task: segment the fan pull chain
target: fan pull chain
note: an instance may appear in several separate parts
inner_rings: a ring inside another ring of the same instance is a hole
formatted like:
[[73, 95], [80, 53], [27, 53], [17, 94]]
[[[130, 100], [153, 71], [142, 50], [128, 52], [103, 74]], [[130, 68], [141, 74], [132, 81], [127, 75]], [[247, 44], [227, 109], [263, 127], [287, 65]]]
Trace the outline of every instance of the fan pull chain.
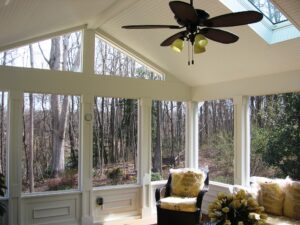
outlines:
[[188, 42], [188, 64], [190, 67], [190, 46]]
[[[194, 51], [192, 51], [192, 66], [194, 63]], [[193, 46], [192, 44], [192, 48], [193, 50]]]

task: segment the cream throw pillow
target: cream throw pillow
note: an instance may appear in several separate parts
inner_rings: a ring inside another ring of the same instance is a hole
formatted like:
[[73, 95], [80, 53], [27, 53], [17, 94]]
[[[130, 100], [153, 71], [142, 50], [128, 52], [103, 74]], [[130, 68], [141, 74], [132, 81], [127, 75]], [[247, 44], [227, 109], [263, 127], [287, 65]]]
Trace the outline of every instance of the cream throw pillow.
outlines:
[[283, 214], [283, 203], [285, 195], [280, 185], [276, 183], [263, 183], [261, 184], [260, 185], [260, 189], [258, 198], [259, 204], [263, 206], [264, 207], [266, 212], [269, 213], [276, 215], [280, 215], [279, 216]]
[[202, 189], [204, 185], [205, 175], [202, 171], [198, 170], [184, 169], [172, 169], [174, 170], [170, 170], [172, 175], [172, 179], [171, 186], [172, 193], [170, 193], [174, 196], [185, 197], [197, 197], [198, 193]]
[[285, 189], [285, 197], [283, 211], [284, 216], [285, 216], [296, 219], [300, 219], [300, 182], [298, 182], [292, 181], [288, 183]]
[[167, 197], [160, 200], [161, 209], [162, 208], [172, 210], [188, 212], [194, 212], [197, 210], [196, 203], [196, 198], [191, 198], [173, 197]]

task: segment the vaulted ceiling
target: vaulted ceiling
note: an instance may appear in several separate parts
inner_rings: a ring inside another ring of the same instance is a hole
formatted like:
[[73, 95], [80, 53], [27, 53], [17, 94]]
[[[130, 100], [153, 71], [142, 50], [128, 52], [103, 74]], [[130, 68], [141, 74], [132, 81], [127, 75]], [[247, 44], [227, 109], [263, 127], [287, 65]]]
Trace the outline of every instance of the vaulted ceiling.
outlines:
[[[198, 86], [272, 74], [276, 74], [291, 71], [300, 70], [300, 38], [271, 45], [268, 44], [261, 38], [248, 26], [233, 27], [225, 29], [241, 37], [237, 43], [227, 45], [209, 41], [206, 52], [195, 56], [195, 65], [187, 66], [187, 50], [179, 54], [174, 52], [169, 48], [159, 46], [162, 41], [177, 31], [167, 29], [145, 30], [129, 30], [121, 29], [122, 25], [139, 24], [177, 24], [166, 0], [55, 0], [51, 1], [31, 0], [2, 0], [0, 4], [0, 49], [20, 41], [80, 25], [87, 24], [89, 28], [97, 29], [119, 41], [129, 48], [140, 54], [167, 73], [175, 77], [190, 86]], [[280, 0], [272, 0], [292, 22], [300, 29], [300, 4], [299, 0], [284, 1]], [[211, 17], [230, 12], [219, 0], [194, 0], [194, 7], [203, 9], [209, 13]]]

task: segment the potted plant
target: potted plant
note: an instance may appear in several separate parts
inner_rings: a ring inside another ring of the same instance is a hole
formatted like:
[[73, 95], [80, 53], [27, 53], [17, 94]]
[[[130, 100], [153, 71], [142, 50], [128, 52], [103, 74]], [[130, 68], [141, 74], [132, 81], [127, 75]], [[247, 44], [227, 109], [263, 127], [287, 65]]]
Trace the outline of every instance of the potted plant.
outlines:
[[214, 222], [218, 225], [260, 225], [264, 224], [267, 217], [264, 213], [264, 208], [258, 204], [256, 200], [252, 197], [246, 194], [245, 190], [241, 190], [235, 194], [229, 194], [219, 193], [215, 201], [210, 204], [208, 213], [210, 218], [212, 222]]

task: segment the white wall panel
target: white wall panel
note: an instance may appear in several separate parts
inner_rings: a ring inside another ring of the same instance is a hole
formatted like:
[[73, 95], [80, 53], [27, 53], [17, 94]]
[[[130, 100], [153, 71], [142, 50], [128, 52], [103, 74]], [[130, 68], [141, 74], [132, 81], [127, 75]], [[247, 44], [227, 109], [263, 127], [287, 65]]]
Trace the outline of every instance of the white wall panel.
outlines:
[[[122, 220], [122, 218], [140, 216], [141, 210], [141, 187], [129, 187], [127, 188], [121, 187], [117, 188], [113, 188], [109, 189], [106, 188], [102, 190], [94, 190], [92, 201], [94, 222], [100, 222], [118, 220]], [[97, 197], [103, 197], [103, 205], [101, 206], [97, 205], [96, 202]]]
[[22, 225], [52, 225], [79, 224], [80, 218], [80, 211], [81, 205], [80, 194], [61, 194], [53, 196], [36, 196], [26, 197], [22, 198]]

